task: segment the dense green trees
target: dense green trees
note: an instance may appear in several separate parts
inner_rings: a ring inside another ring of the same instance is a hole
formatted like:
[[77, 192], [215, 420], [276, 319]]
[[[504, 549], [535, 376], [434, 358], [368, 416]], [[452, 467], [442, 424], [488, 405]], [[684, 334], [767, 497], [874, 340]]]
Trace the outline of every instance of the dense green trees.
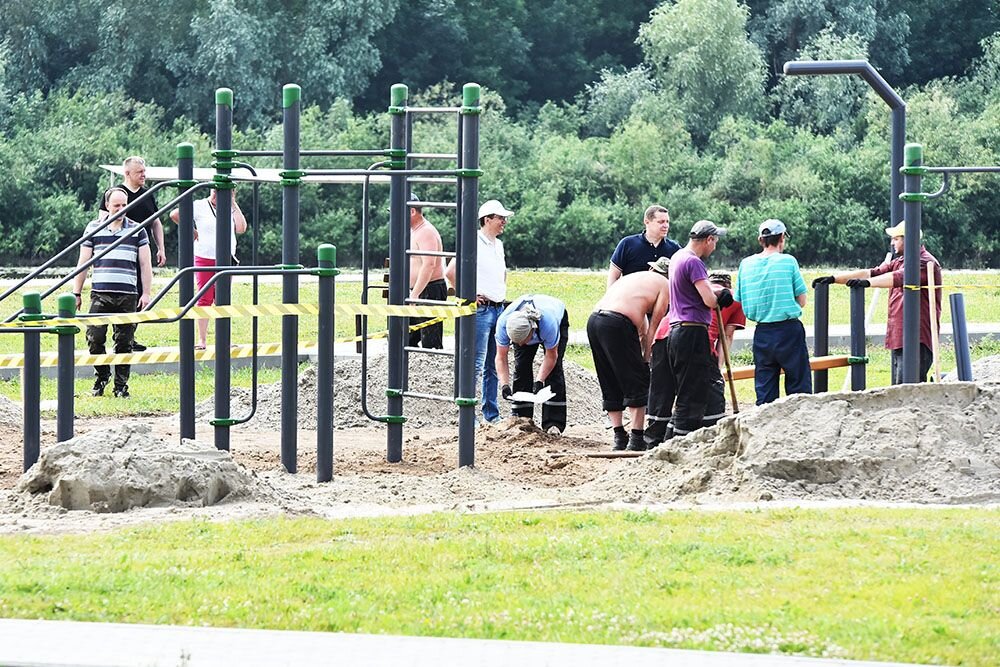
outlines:
[[[733, 229], [712, 262], [731, 265], [755, 248], [755, 226], [765, 217], [781, 217], [793, 228], [792, 249], [804, 264], [854, 264], [882, 257], [889, 196], [887, 113], [862, 82], [849, 77], [785, 78], [778, 74], [785, 58], [870, 58], [908, 101], [909, 139], [924, 142], [928, 164], [997, 164], [1000, 141], [1000, 40], [997, 0], [955, 0], [945, 11], [933, 2], [753, 0], [698, 0], [538, 1], [384, 0], [267, 3], [262, 0], [183, 0], [145, 5], [141, 16], [119, 0], [1, 2], [5, 20], [0, 26], [0, 240], [0, 261], [36, 262], [73, 240], [94, 213], [96, 198], [108, 179], [95, 166], [138, 152], [157, 164], [171, 164], [177, 141], [195, 142], [199, 165], [210, 163], [213, 89], [223, 84], [236, 90], [237, 148], [280, 147], [280, 88], [288, 80], [303, 85], [302, 146], [370, 149], [388, 146], [387, 87], [400, 79], [410, 85], [413, 104], [456, 103], [464, 80], [484, 83], [481, 198], [498, 197], [517, 212], [505, 235], [511, 265], [604, 266], [618, 237], [639, 229], [644, 207], [656, 201], [670, 207], [677, 239], [699, 218], [710, 218]], [[991, 176], [963, 176], [947, 196], [926, 205], [924, 220], [929, 246], [950, 266], [1000, 266], [1000, 184]], [[357, 264], [360, 257], [360, 186], [302, 187], [302, 249], [334, 241], [344, 264]], [[264, 262], [279, 260], [280, 188], [262, 189], [260, 238]], [[454, 120], [434, 116], [416, 123], [415, 150], [428, 152], [454, 150]], [[373, 257], [386, 254], [386, 187], [374, 186], [371, 201]], [[447, 246], [454, 241], [451, 215], [433, 211]], [[425, 199], [449, 199], [449, 188], [429, 185], [420, 192]], [[366, 161], [304, 164], [364, 166]], [[168, 253], [176, 236], [168, 229]]]

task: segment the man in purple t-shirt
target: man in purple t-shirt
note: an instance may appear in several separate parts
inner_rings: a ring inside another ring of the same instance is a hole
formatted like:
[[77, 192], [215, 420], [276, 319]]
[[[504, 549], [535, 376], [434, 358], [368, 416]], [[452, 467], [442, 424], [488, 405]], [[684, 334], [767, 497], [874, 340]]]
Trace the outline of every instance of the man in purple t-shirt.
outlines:
[[730, 290], [722, 289], [716, 294], [710, 286], [705, 261], [715, 249], [719, 238], [727, 232], [706, 219], [695, 223], [690, 232], [688, 244], [672, 256], [670, 266], [670, 333], [667, 339], [667, 367], [651, 379], [657, 390], [676, 397], [671, 419], [672, 425], [667, 427], [665, 439], [678, 435], [684, 435], [701, 427], [709, 397], [713, 374], [712, 364], [716, 363], [710, 349], [708, 330], [715, 306], [726, 307], [734, 302]]

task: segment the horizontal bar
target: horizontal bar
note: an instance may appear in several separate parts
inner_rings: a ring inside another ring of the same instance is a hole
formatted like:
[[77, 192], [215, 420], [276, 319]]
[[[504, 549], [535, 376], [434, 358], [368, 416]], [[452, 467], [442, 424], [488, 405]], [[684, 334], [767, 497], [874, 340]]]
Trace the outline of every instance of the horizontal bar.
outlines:
[[927, 167], [926, 170], [930, 173], [996, 173], [1000, 172], [1000, 167], [980, 167], [973, 166], [969, 167]]
[[362, 169], [308, 169], [304, 171], [305, 176], [394, 176], [400, 175], [407, 176], [457, 176], [454, 169], [421, 169], [379, 170], [375, 171]]
[[403, 301], [410, 305], [426, 305], [455, 306], [460, 305], [453, 301], [415, 298], [413, 299], [408, 298]]
[[426, 256], [447, 257], [449, 258], [457, 256], [455, 252], [445, 251], [434, 251], [412, 250], [407, 249], [406, 252], [407, 255], [416, 256]]
[[408, 352], [447, 356], [454, 357], [454, 352], [450, 350], [405, 346], [404, 350]]
[[458, 158], [457, 154], [434, 153], [408, 153], [406, 157], [416, 159], [432, 159], [453, 160], [457, 160]]
[[461, 107], [406, 107], [405, 110], [408, 113], [432, 114], [437, 113], [457, 113], [461, 111]]
[[[388, 149], [373, 149], [371, 150], [304, 150], [300, 151], [300, 156], [388, 156], [389, 152]], [[240, 150], [238, 153], [240, 157], [246, 156], [261, 157], [276, 157], [284, 155], [282, 150], [250, 150], [246, 151]]]
[[414, 398], [439, 401], [451, 403], [454, 403], [454, 397], [420, 393], [416, 392], [404, 391], [403, 396], [407, 398]]
[[408, 201], [407, 206], [422, 208], [453, 209], [457, 209], [457, 205], [456, 202], [445, 202], [423, 201], [418, 201]]
[[428, 177], [412, 177], [406, 180], [410, 183], [425, 184], [431, 184], [454, 185], [457, 181], [457, 177], [446, 177], [442, 178]]

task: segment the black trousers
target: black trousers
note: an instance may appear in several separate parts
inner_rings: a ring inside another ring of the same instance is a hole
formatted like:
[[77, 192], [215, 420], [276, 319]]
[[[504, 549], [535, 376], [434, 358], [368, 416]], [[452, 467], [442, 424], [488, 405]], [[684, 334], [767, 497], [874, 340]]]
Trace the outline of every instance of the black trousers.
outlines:
[[[113, 292], [101, 292], [91, 291], [90, 313], [130, 313], [135, 312], [138, 299], [137, 295]], [[112, 326], [113, 330], [114, 352], [118, 354], [130, 353], [136, 327], [136, 324], [117, 324]], [[87, 326], [86, 337], [90, 354], [106, 354], [106, 345], [108, 325]], [[115, 365], [114, 372], [114, 389], [126, 389], [130, 374], [130, 365]], [[111, 376], [110, 365], [96, 365], [95, 369], [97, 379], [106, 382]]]
[[[561, 432], [565, 430], [567, 419], [566, 385], [563, 367], [563, 362], [569, 335], [569, 327], [568, 312], [565, 312], [560, 325], [556, 365], [545, 380], [545, 384], [551, 388], [555, 395], [542, 405], [542, 429], [546, 430], [553, 425]], [[531, 345], [513, 345], [514, 355], [514, 368], [512, 386], [513, 392], [532, 390], [534, 373], [534, 359], [541, 344], [536, 343]], [[516, 416], [534, 418], [534, 403], [515, 402], [512, 407], [512, 413]]]
[[667, 427], [671, 420], [675, 395], [675, 384], [671, 376], [668, 355], [668, 345], [669, 337], [654, 342], [651, 352], [649, 392], [647, 406], [647, 423], [645, 431], [645, 438], [648, 443], [661, 443], [665, 438]]
[[[443, 321], [414, 331], [409, 331], [408, 346], [413, 347], [421, 346], [425, 348], [443, 349]], [[419, 298], [432, 300], [443, 301], [447, 300], [447, 285], [444, 279], [438, 279], [428, 283]], [[429, 320], [430, 318], [409, 318], [409, 326], [413, 326]]]
[[[903, 375], [902, 348], [891, 349], [891, 384], [903, 384]], [[919, 382], [926, 382], [928, 373], [933, 365], [933, 351], [921, 342], [920, 347], [920, 361], [919, 374], [918, 378]]]
[[671, 330], [668, 340], [667, 354], [670, 371], [666, 376], [667, 391], [673, 391], [676, 397], [673, 415], [674, 431], [676, 435], [685, 435], [701, 427], [707, 410], [712, 376], [712, 366], [716, 363], [710, 352], [707, 328], [696, 326], [675, 326]]
[[623, 411], [625, 407], [645, 407], [648, 401], [650, 372], [649, 366], [644, 359], [636, 327], [627, 317], [615, 312], [600, 310], [590, 314], [587, 325], [587, 333], [602, 395], [602, 406], [605, 411]]

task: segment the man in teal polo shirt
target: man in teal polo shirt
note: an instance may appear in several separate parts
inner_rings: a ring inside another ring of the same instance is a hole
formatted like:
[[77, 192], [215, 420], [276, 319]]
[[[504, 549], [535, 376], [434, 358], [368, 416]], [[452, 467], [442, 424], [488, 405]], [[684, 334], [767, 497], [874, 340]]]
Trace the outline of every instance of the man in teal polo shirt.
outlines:
[[783, 252], [788, 233], [783, 221], [769, 218], [759, 226], [758, 240], [762, 247], [761, 252], [742, 260], [738, 272], [735, 300], [741, 303], [747, 318], [757, 323], [753, 337], [756, 401], [757, 406], [778, 399], [780, 372], [785, 371], [785, 395], [812, 392], [810, 363], [804, 328], [799, 318], [806, 303], [807, 288], [795, 257]]

